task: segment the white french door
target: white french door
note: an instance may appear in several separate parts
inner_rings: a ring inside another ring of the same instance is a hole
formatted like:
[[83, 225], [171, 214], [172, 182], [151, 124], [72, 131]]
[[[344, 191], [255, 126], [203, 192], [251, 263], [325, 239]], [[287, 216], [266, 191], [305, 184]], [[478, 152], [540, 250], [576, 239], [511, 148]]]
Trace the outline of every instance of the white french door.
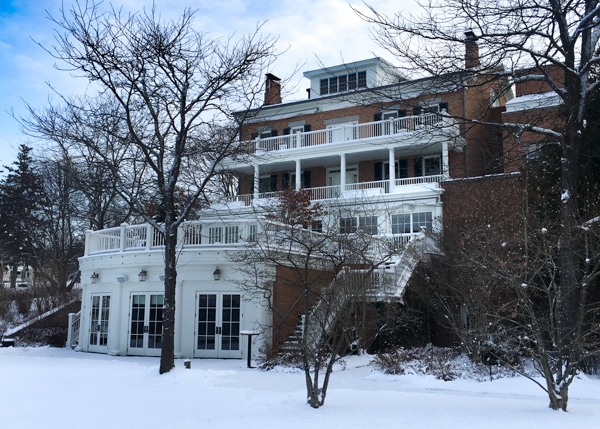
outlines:
[[142, 293], [137, 293], [130, 296], [129, 332], [128, 333], [128, 354], [154, 356], [159, 356], [161, 351], [163, 335], [162, 334], [164, 294]]
[[233, 293], [198, 293], [196, 299], [195, 356], [207, 358], [242, 358], [242, 351], [240, 334], [241, 318], [241, 295]]
[[91, 352], [97, 352], [106, 353], [108, 346], [108, 335], [110, 308], [110, 295], [94, 294], [91, 298], [91, 307], [88, 350]]

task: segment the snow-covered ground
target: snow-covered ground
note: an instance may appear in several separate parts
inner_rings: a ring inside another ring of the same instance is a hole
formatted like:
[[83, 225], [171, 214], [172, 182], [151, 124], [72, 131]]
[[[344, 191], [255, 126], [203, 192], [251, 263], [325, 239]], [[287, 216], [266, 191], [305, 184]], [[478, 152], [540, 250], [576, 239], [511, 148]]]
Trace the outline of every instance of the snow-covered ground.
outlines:
[[572, 384], [568, 413], [549, 410], [544, 392], [530, 381], [522, 378], [506, 378], [484, 382], [470, 380], [440, 381], [431, 376], [402, 375], [398, 376], [385, 375], [372, 369], [369, 356], [350, 357], [333, 375], [325, 407], [315, 410], [306, 405], [303, 374], [290, 370], [264, 371], [246, 368], [246, 362], [238, 360], [192, 360], [191, 369], [185, 369], [182, 360], [177, 360], [177, 368], [167, 375], [158, 375], [158, 358], [118, 357], [73, 352], [69, 349], [43, 348], [0, 348], [0, 428], [14, 429], [123, 428], [211, 428], [277, 429], [316, 428], [460, 428], [511, 429], [596, 428], [600, 421], [600, 379], [582, 376]]

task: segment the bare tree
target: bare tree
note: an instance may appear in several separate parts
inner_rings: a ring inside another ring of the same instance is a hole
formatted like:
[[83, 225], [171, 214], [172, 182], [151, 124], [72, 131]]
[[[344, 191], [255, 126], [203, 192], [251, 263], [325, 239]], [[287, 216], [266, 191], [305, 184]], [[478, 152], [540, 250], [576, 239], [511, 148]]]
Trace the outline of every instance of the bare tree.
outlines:
[[[263, 215], [261, 233], [243, 254], [237, 255], [244, 278], [240, 285], [247, 294], [266, 299], [273, 318], [271, 329], [273, 335], [270, 353], [276, 353], [284, 346], [297, 347], [305, 377], [308, 403], [314, 408], [323, 407], [334, 364], [352, 349], [368, 345], [367, 328], [374, 320], [366, 321], [369, 304], [376, 296], [383, 297], [386, 284], [393, 276], [384, 276], [379, 266], [390, 258], [394, 250], [393, 244], [361, 231], [340, 231], [340, 217], [336, 215], [335, 208], [328, 210], [318, 203], [311, 203], [309, 190], [285, 190], [272, 207], [267, 207], [267, 214]], [[298, 335], [290, 336], [296, 328]]]
[[[154, 9], [127, 16], [115, 9], [103, 10], [103, 3], [91, 1], [76, 1], [70, 10], [62, 9], [59, 16], [50, 18], [57, 25], [56, 44], [46, 50], [59, 62], [58, 67], [82, 75], [98, 90], [97, 95], [76, 99], [62, 98], [67, 110], [77, 114], [71, 116], [97, 120], [97, 124], [110, 124], [112, 128], [100, 129], [98, 135], [111, 135], [111, 141], [97, 142], [91, 134], [82, 142], [109, 167], [121, 195], [164, 236], [165, 277], [164, 318], [160, 373], [169, 372], [174, 366], [174, 325], [178, 226], [188, 217], [198, 202], [202, 204], [220, 160], [234, 157], [240, 152], [236, 131], [239, 124], [231, 120], [233, 111], [253, 107], [255, 93], [259, 90], [259, 78], [273, 59], [274, 40], [260, 36], [259, 29], [247, 36], [221, 41], [211, 39], [194, 28], [194, 12], [187, 8], [177, 21], [163, 21]], [[148, 188], [157, 198], [164, 215], [160, 224], [147, 213], [141, 192]], [[93, 106], [104, 102], [111, 107], [94, 113]], [[231, 132], [221, 132], [226, 124]], [[111, 162], [118, 156], [118, 164]], [[43, 123], [37, 129], [43, 132]]]
[[[560, 243], [545, 261], [556, 270], [552, 282], [553, 312], [555, 319], [552, 350], [539, 350], [540, 353], [552, 353], [556, 362], [552, 371], [542, 371], [547, 380], [551, 408], [566, 410], [569, 379], [576, 370], [581, 356], [579, 344], [585, 334], [583, 312], [587, 305], [584, 291], [597, 269], [584, 261], [597, 257], [586, 253], [591, 249], [581, 244], [587, 242], [582, 232], [587, 220], [578, 189], [578, 167], [581, 161], [581, 135], [586, 125], [586, 108], [598, 86], [598, 81], [591, 78], [600, 58], [597, 54], [599, 45], [600, 5], [597, 0], [579, 0], [566, 3], [556, 0], [526, 0], [514, 2], [455, 0], [423, 2], [423, 15], [416, 17], [396, 14], [392, 17], [383, 15], [370, 7], [368, 13], [358, 13], [366, 20], [376, 25], [375, 37], [378, 42], [399, 58], [404, 66], [431, 76], [457, 71], [471, 70], [478, 77], [469, 84], [479, 86], [492, 76], [506, 76], [508, 85], [525, 81], [542, 83], [559, 98], [561, 104], [552, 121], [527, 118], [524, 122], [502, 125], [513, 130], [521, 143], [536, 141], [530, 133], [545, 136], [560, 148], [556, 156], [559, 161], [558, 191], [553, 194], [559, 209], [555, 222], [560, 228], [547, 228], [551, 242]], [[467, 45], [467, 49], [479, 49], [471, 62], [463, 61], [464, 31], [478, 44]], [[506, 88], [496, 88], [498, 95], [506, 92]], [[477, 118], [464, 118], [476, 123], [482, 122]]]

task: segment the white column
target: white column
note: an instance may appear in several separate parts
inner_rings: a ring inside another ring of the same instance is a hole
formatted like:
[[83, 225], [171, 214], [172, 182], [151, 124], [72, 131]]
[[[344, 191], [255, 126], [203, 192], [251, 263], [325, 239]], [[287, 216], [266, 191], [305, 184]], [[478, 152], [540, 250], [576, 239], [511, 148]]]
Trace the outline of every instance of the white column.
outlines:
[[444, 178], [448, 178], [449, 176], [449, 161], [448, 148], [448, 144], [445, 140], [442, 144], [442, 174]]
[[182, 358], [182, 324], [183, 306], [184, 306], [182, 297], [183, 291], [183, 281], [177, 283], [175, 301], [176, 305], [175, 309], [174, 338], [174, 354], [176, 358]]
[[126, 354], [126, 347], [121, 348], [121, 344], [127, 344], [127, 331], [126, 329], [122, 331], [121, 327], [129, 322], [129, 308], [123, 308], [123, 302], [128, 303], [128, 299], [124, 296], [123, 283], [117, 281], [117, 285], [113, 289], [114, 293], [110, 294], [110, 318], [113, 320], [109, 324], [109, 338], [108, 351], [110, 355], [115, 355], [117, 356]]
[[395, 175], [395, 156], [394, 149], [389, 149], [389, 167], [388, 165], [389, 171], [389, 189], [391, 189], [395, 186], [395, 182], [396, 178]]
[[300, 160], [296, 160], [295, 165], [295, 190], [297, 191], [301, 189], [301, 184], [302, 186], [301, 179], [301, 162]]
[[254, 166], [254, 183], [253, 192], [254, 200], [258, 200], [259, 196], [259, 189], [260, 177], [259, 166], [258, 164]]
[[340, 168], [340, 191], [342, 192], [346, 190], [346, 161], [345, 154], [343, 153], [339, 156], [341, 157]]

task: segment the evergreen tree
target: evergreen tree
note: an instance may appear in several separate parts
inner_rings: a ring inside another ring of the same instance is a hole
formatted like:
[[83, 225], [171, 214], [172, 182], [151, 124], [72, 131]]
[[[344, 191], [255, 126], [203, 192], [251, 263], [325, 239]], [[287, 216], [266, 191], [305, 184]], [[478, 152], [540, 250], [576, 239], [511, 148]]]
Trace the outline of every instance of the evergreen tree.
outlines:
[[12, 166], [4, 166], [8, 174], [0, 184], [0, 245], [3, 263], [12, 268], [10, 282], [13, 289], [16, 285], [16, 277], [19, 266], [27, 267], [35, 264], [35, 252], [34, 235], [39, 226], [38, 212], [44, 203], [41, 178], [34, 169], [31, 148], [25, 145], [21, 145], [17, 159]]

